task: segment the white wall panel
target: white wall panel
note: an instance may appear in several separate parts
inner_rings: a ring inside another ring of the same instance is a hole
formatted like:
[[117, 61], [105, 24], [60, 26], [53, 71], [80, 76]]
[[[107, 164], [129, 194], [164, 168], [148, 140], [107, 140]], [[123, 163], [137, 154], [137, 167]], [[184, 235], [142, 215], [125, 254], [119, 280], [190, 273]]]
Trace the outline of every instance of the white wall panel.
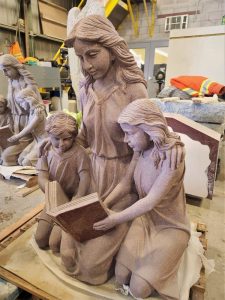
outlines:
[[173, 77], [181, 75], [200, 75], [205, 76], [215, 81], [225, 84], [225, 26], [219, 26], [195, 28], [183, 30], [175, 30], [171, 31], [169, 43], [169, 50], [167, 67], [166, 78], [166, 84], [169, 84], [169, 80]]

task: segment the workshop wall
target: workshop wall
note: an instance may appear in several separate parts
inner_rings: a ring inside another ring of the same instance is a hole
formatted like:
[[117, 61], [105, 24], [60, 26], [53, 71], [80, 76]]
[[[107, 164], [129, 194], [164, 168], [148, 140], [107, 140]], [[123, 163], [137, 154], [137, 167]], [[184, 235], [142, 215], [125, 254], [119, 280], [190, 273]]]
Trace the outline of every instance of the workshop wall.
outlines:
[[[126, 41], [132, 42], [139, 41], [143, 41], [153, 39], [169, 39], [169, 32], [165, 32], [165, 18], [170, 16], [177, 15], [188, 15], [188, 23], [187, 28], [201, 27], [210, 26], [221, 25], [223, 15], [225, 15], [225, 0], [217, 0], [213, 1], [209, 0], [181, 0], [183, 1], [175, 0], [157, 0], [156, 10], [155, 15], [155, 25], [154, 34], [151, 38], [148, 33], [148, 28], [147, 17], [145, 13], [144, 6], [143, 4], [139, 4], [137, 7], [133, 6], [135, 19], [138, 14], [139, 36], [134, 36], [134, 29], [133, 29], [130, 15], [128, 15], [118, 28], [119, 34], [124, 37]], [[151, 22], [151, 5], [148, 0], [147, 4], [150, 22]]]
[[[12, 0], [8, 1], [4, 0], [0, 0], [1, 17], [0, 24], [0, 53], [9, 53], [9, 47], [11, 43], [15, 41], [16, 37], [16, 32], [18, 19], [20, 16], [20, 34], [21, 40], [20, 45], [24, 53], [24, 35], [23, 12], [23, 7], [19, 6], [19, 0]], [[42, 37], [40, 22], [38, 6], [38, 0], [32, 0], [28, 7], [29, 21], [30, 43], [30, 56], [34, 56], [40, 59], [48, 60], [52, 60], [62, 43], [62, 41], [58, 39], [50, 39]], [[48, 1], [67, 9], [72, 5], [72, 2], [63, 0], [53, 1], [48, 0]]]
[[[138, 18], [139, 35], [135, 37], [130, 15], [128, 15], [118, 28], [119, 34], [125, 38], [128, 42], [139, 41], [144, 41], [152, 39], [169, 39], [169, 32], [165, 32], [165, 20], [167, 16], [186, 14], [188, 15], [188, 28], [210, 26], [221, 25], [222, 16], [225, 14], [225, 4], [224, 0], [217, 0], [213, 1], [209, 0], [157, 0], [155, 16], [155, 25], [153, 37], [150, 37], [148, 31], [148, 23], [143, 4], [133, 5], [134, 15], [139, 17]], [[38, 0], [33, 0], [30, 2], [29, 13], [29, 29], [33, 32], [34, 36], [30, 41], [31, 55], [48, 60], [52, 59], [57, 51], [61, 43], [60, 41], [44, 39], [36, 36], [41, 34], [40, 21], [38, 11]], [[1, 15], [0, 26], [0, 53], [7, 53], [9, 44], [15, 40], [15, 28], [20, 9], [18, 0], [0, 0]], [[68, 10], [69, 10], [73, 2], [74, 1], [56, 0], [47, 0]], [[151, 7], [150, 1], [147, 1], [150, 23]], [[24, 39], [24, 32], [21, 33], [22, 40]], [[13, 28], [3, 28], [8, 26]], [[23, 42], [22, 43], [22, 48], [24, 47]]]

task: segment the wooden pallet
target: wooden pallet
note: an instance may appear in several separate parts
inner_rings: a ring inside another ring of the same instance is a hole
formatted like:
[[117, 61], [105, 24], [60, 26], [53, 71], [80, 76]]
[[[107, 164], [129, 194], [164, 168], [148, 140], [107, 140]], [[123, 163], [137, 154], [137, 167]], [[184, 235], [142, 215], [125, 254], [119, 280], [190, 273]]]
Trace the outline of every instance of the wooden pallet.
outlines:
[[[205, 271], [204, 267], [202, 267], [199, 280], [198, 281], [191, 289], [190, 294], [190, 299], [193, 300], [204, 300], [204, 296], [206, 284]], [[206, 239], [207, 228], [205, 224], [203, 223], [197, 223], [197, 231], [200, 232], [201, 232], [201, 236], [199, 238], [202, 244], [205, 251], [207, 250], [207, 237]]]
[[37, 215], [42, 211], [44, 207], [44, 203], [41, 203], [33, 209], [22, 217], [22, 218], [13, 224], [9, 226], [0, 232], [0, 251], [5, 248], [18, 237], [35, 223]]
[[[45, 204], [41, 203], [29, 213], [20, 220], [0, 233], [0, 251], [7, 247], [8, 245], [16, 239], [24, 232], [36, 223], [36, 218], [43, 208]], [[39, 300], [44, 299], [53, 300], [51, 296], [35, 287], [22, 279], [18, 280], [15, 275], [10, 272], [6, 270], [0, 270], [7, 273], [5, 279], [17, 285], [28, 292], [32, 294], [32, 300]], [[190, 296], [189, 300], [204, 300], [204, 296], [206, 284], [205, 273], [204, 267], [202, 267], [199, 280], [195, 285], [193, 285], [190, 291]], [[205, 251], [207, 250], [207, 241], [206, 237], [207, 229], [206, 225], [202, 223], [197, 223], [197, 231], [202, 233], [199, 239], [201, 242]]]

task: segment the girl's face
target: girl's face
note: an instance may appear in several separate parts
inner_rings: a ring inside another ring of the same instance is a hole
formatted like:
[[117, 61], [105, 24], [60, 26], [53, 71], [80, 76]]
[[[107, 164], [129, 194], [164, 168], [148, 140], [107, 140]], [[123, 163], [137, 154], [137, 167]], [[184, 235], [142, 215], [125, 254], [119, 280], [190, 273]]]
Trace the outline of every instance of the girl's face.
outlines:
[[96, 80], [104, 78], [108, 72], [112, 63], [113, 56], [112, 55], [108, 49], [104, 47], [97, 43], [79, 40], [80, 39], [75, 39], [74, 46], [75, 52], [78, 57], [79, 57], [83, 70], [93, 77], [94, 80]]
[[2, 70], [5, 76], [13, 80], [16, 79], [17, 79], [21, 76], [20, 75], [17, 69], [11, 66], [7, 66], [6, 68], [6, 66], [2, 68]]
[[64, 132], [63, 134], [57, 135], [49, 134], [50, 139], [52, 144], [54, 148], [58, 154], [61, 154], [69, 150], [72, 146], [75, 140], [75, 136], [71, 134], [67, 133], [69, 132]]
[[120, 124], [121, 127], [125, 134], [124, 141], [125, 142], [134, 150], [132, 151], [138, 152], [147, 150], [150, 146], [150, 139], [149, 135], [144, 132], [141, 128], [127, 124]]
[[21, 107], [25, 110], [26, 110], [26, 111], [30, 109], [30, 106], [28, 101], [27, 101], [23, 98], [16, 97], [16, 101], [19, 105]]

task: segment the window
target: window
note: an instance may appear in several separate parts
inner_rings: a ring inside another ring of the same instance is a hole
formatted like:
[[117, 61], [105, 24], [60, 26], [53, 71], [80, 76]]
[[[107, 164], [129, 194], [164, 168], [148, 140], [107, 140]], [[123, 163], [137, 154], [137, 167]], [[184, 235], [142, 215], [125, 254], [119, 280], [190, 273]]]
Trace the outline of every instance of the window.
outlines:
[[178, 16], [174, 16], [166, 17], [165, 24], [165, 32], [168, 32], [173, 29], [183, 29], [187, 28], [188, 20], [188, 15], [180, 15]]

